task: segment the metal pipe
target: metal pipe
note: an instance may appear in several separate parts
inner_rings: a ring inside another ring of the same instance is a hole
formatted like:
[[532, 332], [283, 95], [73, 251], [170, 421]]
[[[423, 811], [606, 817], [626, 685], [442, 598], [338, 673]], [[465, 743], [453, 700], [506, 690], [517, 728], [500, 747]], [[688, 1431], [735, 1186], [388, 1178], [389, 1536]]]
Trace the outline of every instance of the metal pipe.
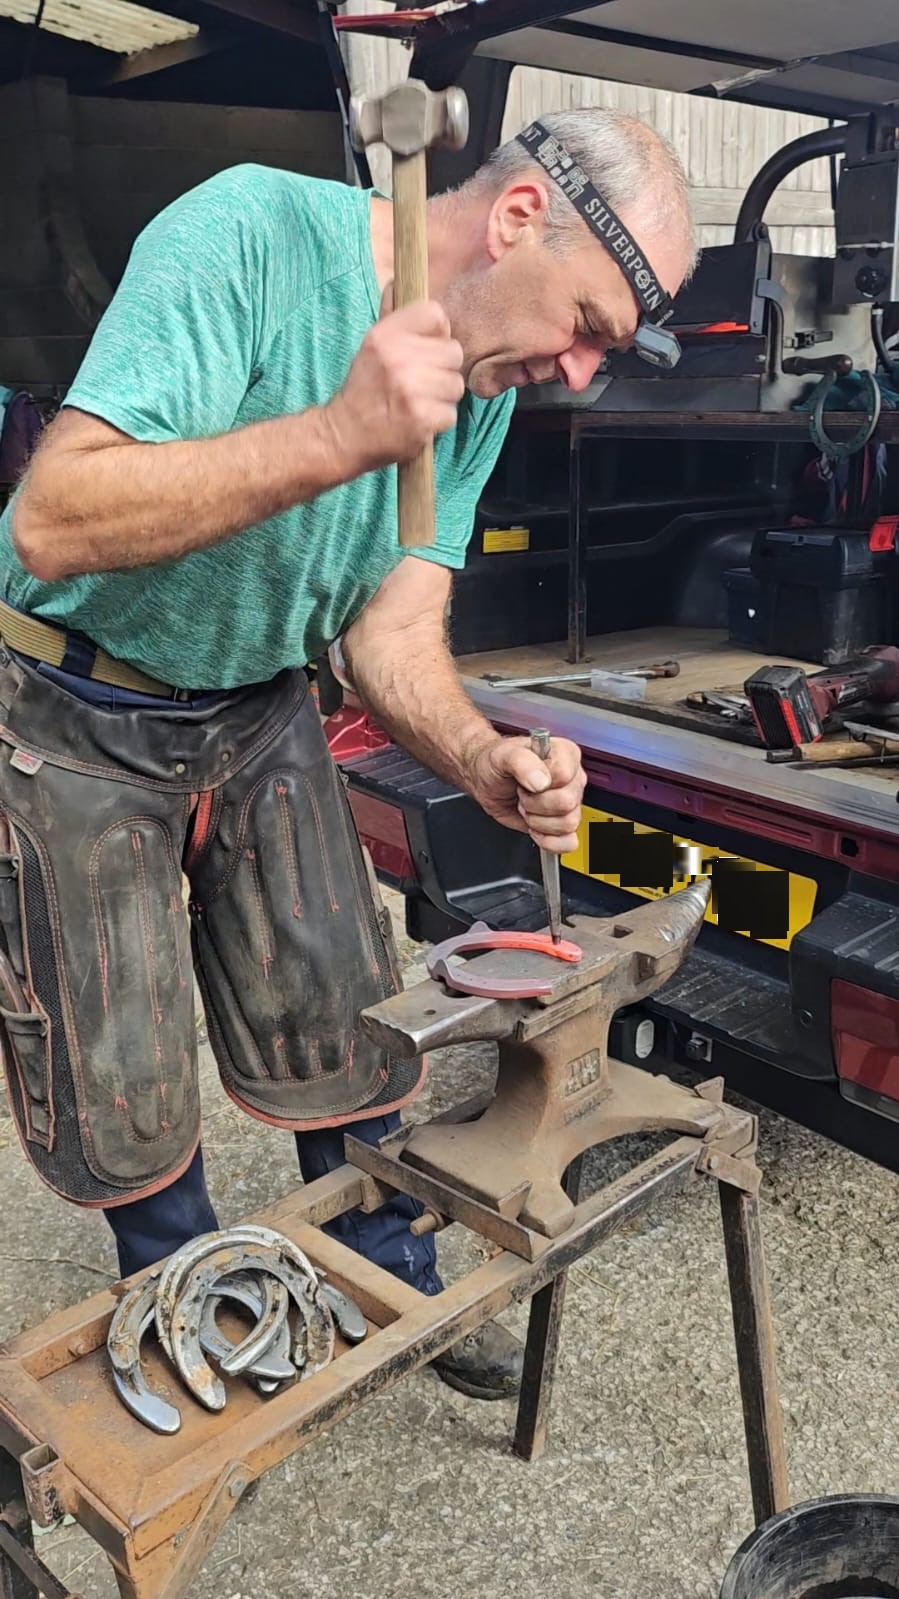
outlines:
[[583, 458], [581, 434], [574, 420], [570, 436], [568, 541], [568, 646], [567, 661], [576, 666], [584, 660], [586, 641], [587, 595], [587, 546], [589, 519], [589, 508], [585, 503]]
[[877, 355], [885, 374], [890, 381], [895, 383], [899, 374], [899, 364], [887, 347], [883, 332], [883, 306], [873, 306], [871, 316], [871, 329], [873, 341]]
[[743, 199], [735, 226], [734, 243], [752, 242], [773, 193], [790, 173], [804, 163], [825, 156], [835, 156], [845, 151], [848, 128], [843, 126], [816, 130], [793, 141], [775, 153], [760, 169], [750, 184]]

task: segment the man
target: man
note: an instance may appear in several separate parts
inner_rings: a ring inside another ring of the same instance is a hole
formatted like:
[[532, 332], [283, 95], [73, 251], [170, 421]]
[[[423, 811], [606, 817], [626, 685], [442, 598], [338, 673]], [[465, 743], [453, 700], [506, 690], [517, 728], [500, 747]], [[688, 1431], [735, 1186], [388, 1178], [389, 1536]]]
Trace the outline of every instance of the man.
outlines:
[[[385, 311], [393, 270], [391, 204], [355, 189], [249, 165], [229, 170], [176, 201], [144, 231], [68, 397], [0, 528], [3, 656], [0, 662], [0, 969], [10, 1101], [26, 1152], [42, 1177], [68, 1199], [103, 1208], [116, 1236], [123, 1275], [147, 1266], [216, 1222], [203, 1179], [192, 1004], [192, 954], [225, 1090], [250, 1114], [294, 1132], [307, 1181], [342, 1162], [343, 1130], [379, 1139], [422, 1085], [422, 1064], [389, 1060], [357, 1029], [359, 1010], [390, 992], [397, 978], [347, 808], [301, 668], [338, 638], [360, 697], [397, 741], [507, 824], [560, 853], [574, 846], [584, 780], [576, 747], [558, 739], [545, 766], [521, 738], [501, 738], [462, 692], [444, 637], [451, 569], [462, 566], [478, 497], [503, 441], [517, 386], [556, 379], [582, 391], [608, 348], [639, 340], [650, 258], [663, 290], [674, 294], [693, 260], [683, 175], [672, 153], [647, 127], [613, 112], [589, 111], [545, 119], [553, 137], [632, 233], [627, 261], [592, 233], [526, 142], [506, 145], [463, 188], [430, 204], [431, 302]], [[416, 1205], [401, 1197], [371, 1216], [354, 1213], [334, 1225], [340, 1237], [428, 1293], [440, 1291], [432, 1239], [410, 1234]], [[439, 1373], [467, 1393], [495, 1399], [516, 1391], [521, 1349], [492, 1325], [441, 1357]], [[436, 438], [437, 544], [406, 554], [396, 545], [394, 466]], [[181, 894], [182, 869], [191, 883], [190, 935]]]

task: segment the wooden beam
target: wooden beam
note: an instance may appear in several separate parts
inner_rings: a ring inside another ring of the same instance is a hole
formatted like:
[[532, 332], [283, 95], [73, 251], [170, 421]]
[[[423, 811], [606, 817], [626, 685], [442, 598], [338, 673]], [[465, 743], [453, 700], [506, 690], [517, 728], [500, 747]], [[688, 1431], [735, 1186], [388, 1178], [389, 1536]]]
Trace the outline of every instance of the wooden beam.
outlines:
[[307, 43], [318, 43], [320, 39], [317, 16], [311, 7], [293, 0], [166, 0], [167, 13], [189, 20], [198, 20], [206, 16], [218, 14], [229, 16], [258, 30], [273, 32]]
[[183, 65], [234, 45], [236, 41], [236, 34], [205, 29], [188, 38], [152, 46], [129, 55], [119, 56], [99, 70], [79, 77], [78, 88], [88, 90], [106, 88], [124, 84], [143, 77]]

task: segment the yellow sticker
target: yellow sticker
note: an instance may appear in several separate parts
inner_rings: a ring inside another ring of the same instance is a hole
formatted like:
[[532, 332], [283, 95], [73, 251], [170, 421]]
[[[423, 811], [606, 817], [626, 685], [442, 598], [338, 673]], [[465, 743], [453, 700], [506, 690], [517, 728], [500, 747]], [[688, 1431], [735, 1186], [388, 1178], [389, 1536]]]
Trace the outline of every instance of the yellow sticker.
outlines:
[[713, 892], [705, 919], [728, 931], [785, 949], [814, 916], [817, 885], [814, 880], [738, 856], [713, 846], [702, 844], [589, 807], [584, 807], [577, 851], [563, 857], [564, 866], [645, 899], [660, 899], [700, 878], [712, 878]]
[[516, 526], [508, 528], [488, 528], [483, 531], [483, 553], [528, 551], [530, 543], [530, 529], [522, 526]]

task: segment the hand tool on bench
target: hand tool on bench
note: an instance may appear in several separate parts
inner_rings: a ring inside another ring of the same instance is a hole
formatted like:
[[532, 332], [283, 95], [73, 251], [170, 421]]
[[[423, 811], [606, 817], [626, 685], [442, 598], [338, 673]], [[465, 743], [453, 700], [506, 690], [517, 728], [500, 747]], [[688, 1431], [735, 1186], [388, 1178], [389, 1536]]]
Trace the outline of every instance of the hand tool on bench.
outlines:
[[893, 725], [881, 726], [845, 719], [844, 730], [851, 738], [866, 741], [878, 747], [882, 746], [886, 753], [893, 753], [892, 746], [899, 744], [899, 726], [894, 720], [899, 714], [899, 708], [892, 705], [880, 709], [879, 713], [885, 720], [889, 718]]
[[757, 729], [764, 745], [771, 749], [787, 749], [819, 740], [826, 730], [829, 719], [849, 706], [866, 702], [885, 703], [899, 699], [899, 647], [877, 646], [864, 651], [854, 659], [813, 674], [807, 674], [799, 667], [783, 665], [768, 666], [753, 674], [744, 685]]
[[782, 765], [815, 765], [821, 767], [835, 767], [861, 764], [876, 765], [889, 765], [899, 760], [899, 740], [879, 739], [854, 739], [846, 740], [825, 738], [820, 741], [798, 745], [789, 750], [767, 750], [767, 758], [770, 763]]
[[684, 702], [689, 708], [706, 712], [722, 719], [753, 726], [752, 714], [747, 701], [741, 696], [720, 691], [695, 690], [687, 693], [684, 698]]
[[[560, 944], [562, 937], [562, 910], [559, 857], [557, 853], [541, 847], [539, 853], [543, 886], [547, 905], [548, 921], [553, 943]], [[546, 728], [532, 730], [531, 737], [531, 749], [543, 760], [548, 762], [551, 752], [551, 736]]]
[[594, 668], [585, 672], [553, 674], [528, 677], [508, 678], [499, 674], [487, 673], [482, 677], [491, 687], [508, 690], [547, 687], [590, 682], [594, 672], [601, 670], [607, 675], [649, 680], [678, 677], [681, 664], [676, 660], [666, 660], [645, 666], [614, 668]]
[[[395, 310], [428, 298], [428, 280], [426, 151], [441, 144], [453, 149], [463, 149], [468, 135], [468, 105], [464, 90], [454, 87], [435, 91], [419, 80], [410, 79], [380, 97], [362, 96], [352, 98], [350, 109], [351, 138], [357, 150], [383, 142], [392, 154], [394, 241], [394, 277], [393, 302]], [[429, 443], [414, 459], [398, 465], [398, 524], [400, 545], [407, 548], [435, 543], [435, 513], [433, 445]]]
[[[572, 917], [569, 927], [582, 955], [578, 962], [551, 957], [552, 948], [511, 948], [506, 938], [485, 954], [474, 954], [460, 976], [455, 959], [473, 945], [470, 933], [443, 945], [439, 968], [443, 973], [363, 1012], [362, 1023], [371, 1036], [395, 1055], [408, 1056], [456, 1042], [487, 1038], [498, 1042], [499, 1065], [495, 1095], [478, 1119], [406, 1127], [373, 1149], [350, 1135], [345, 1138], [350, 1162], [424, 1203], [440, 1226], [447, 1218], [461, 1221], [507, 1249], [536, 1260], [547, 1243], [572, 1225], [575, 1206], [562, 1187], [565, 1169], [585, 1149], [625, 1132], [671, 1128], [707, 1141], [717, 1163], [754, 1151], [755, 1120], [746, 1113], [608, 1057], [608, 1030], [615, 1011], [646, 998], [677, 971], [700, 930], [711, 891], [706, 881], [614, 918]], [[478, 931], [478, 947], [491, 936]]]

